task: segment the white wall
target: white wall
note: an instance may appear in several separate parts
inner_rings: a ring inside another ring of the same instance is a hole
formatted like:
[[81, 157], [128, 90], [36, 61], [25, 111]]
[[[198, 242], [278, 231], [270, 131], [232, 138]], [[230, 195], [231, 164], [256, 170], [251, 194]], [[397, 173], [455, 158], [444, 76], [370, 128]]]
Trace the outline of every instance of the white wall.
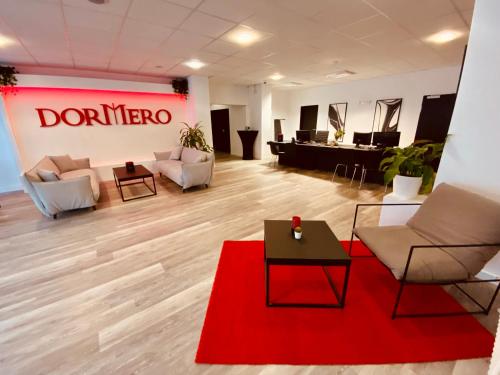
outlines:
[[[468, 47], [462, 78], [449, 133], [451, 134], [447, 142], [437, 176], [436, 183], [447, 182], [485, 195], [500, 202], [500, 177], [499, 168], [500, 158], [498, 148], [500, 137], [500, 115], [498, 94], [500, 90], [500, 76], [498, 72], [500, 64], [500, 25], [497, 18], [500, 13], [500, 2], [488, 0], [476, 0]], [[488, 264], [484, 271], [500, 276], [500, 254]]]
[[[153, 151], [167, 150], [177, 144], [179, 140], [180, 121], [192, 123], [202, 121], [207, 140], [211, 144], [212, 137], [210, 120], [208, 79], [204, 77], [189, 77], [190, 93], [188, 100], [172, 94], [171, 85], [68, 77], [28, 76], [20, 75], [19, 80], [19, 88], [17, 94], [5, 96], [4, 101], [9, 120], [9, 127], [14, 137], [22, 170], [27, 170], [45, 155], [55, 155], [68, 153], [75, 158], [88, 156], [102, 179], [112, 179], [111, 166], [120, 165], [129, 160], [152, 167]], [[171, 112], [173, 120], [167, 125], [148, 124], [144, 125], [110, 125], [78, 126], [74, 127], [63, 124], [48, 128], [42, 128], [35, 107], [51, 108], [58, 111], [70, 107], [80, 108], [85, 107], [100, 109], [99, 104], [124, 104], [129, 108], [165, 109]]]
[[330, 130], [330, 138], [333, 139], [333, 129], [328, 123], [328, 104], [339, 102], [348, 102], [344, 143], [352, 143], [353, 131], [370, 132], [372, 128], [376, 99], [403, 98], [398, 130], [401, 131], [401, 138], [400, 145], [405, 146], [413, 142], [421, 107], [423, 96], [433, 94], [447, 94], [456, 92], [459, 74], [459, 67], [444, 68], [399, 75], [388, 76], [374, 79], [354, 81], [332, 85], [304, 89], [284, 90], [273, 90], [273, 118], [285, 118], [283, 129], [285, 140], [295, 136], [295, 130], [299, 129], [300, 115], [300, 107], [307, 105], [319, 105], [317, 130]]

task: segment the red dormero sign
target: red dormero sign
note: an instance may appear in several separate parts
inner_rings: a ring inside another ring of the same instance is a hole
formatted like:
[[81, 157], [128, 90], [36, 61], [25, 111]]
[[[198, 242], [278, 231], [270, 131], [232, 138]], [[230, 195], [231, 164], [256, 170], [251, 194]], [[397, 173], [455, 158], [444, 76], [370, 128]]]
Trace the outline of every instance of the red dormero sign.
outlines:
[[57, 111], [49, 108], [35, 108], [40, 120], [40, 127], [54, 127], [62, 123], [74, 127], [83, 125], [87, 126], [100, 125], [108, 126], [111, 125], [145, 125], [149, 124], [162, 125], [166, 125], [171, 122], [172, 116], [170, 112], [165, 109], [161, 109], [153, 111], [149, 109], [137, 108], [127, 108], [125, 104], [115, 105], [113, 102], [111, 105], [107, 104], [100, 104], [100, 109], [88, 108], [67, 108], [61, 111]]

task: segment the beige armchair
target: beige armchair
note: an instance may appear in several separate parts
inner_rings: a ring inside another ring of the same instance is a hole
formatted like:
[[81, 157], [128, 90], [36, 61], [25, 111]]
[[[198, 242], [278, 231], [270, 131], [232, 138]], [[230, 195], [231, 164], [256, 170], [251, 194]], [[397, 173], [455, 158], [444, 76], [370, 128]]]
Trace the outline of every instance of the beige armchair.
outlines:
[[[351, 254], [352, 240], [356, 235], [391, 272], [400, 283], [400, 286], [393, 311], [393, 318], [400, 316], [421, 316], [454, 315], [458, 314], [398, 314], [398, 307], [404, 287], [409, 283], [454, 285], [473, 301], [481, 310], [470, 312], [488, 314], [500, 287], [500, 279], [480, 280], [475, 278], [485, 265], [500, 249], [500, 203], [488, 199], [481, 196], [447, 184], [440, 184], [428, 197], [414, 215], [405, 225], [374, 227], [361, 227], [356, 225], [359, 208], [370, 206], [381, 206], [385, 204], [357, 204], [349, 252]], [[472, 282], [497, 282], [498, 284], [491, 300], [487, 306], [482, 305], [458, 285]], [[417, 203], [410, 205], [421, 205]], [[388, 204], [394, 206], [399, 204]]]
[[[89, 158], [73, 160], [75, 169], [61, 173], [61, 171], [50, 157], [46, 156], [30, 170], [20, 176], [26, 191], [32, 198], [37, 208], [46, 216], [56, 219], [59, 212], [82, 208], [92, 207], [95, 209], [100, 194], [99, 185], [96, 174], [90, 167]], [[53, 172], [57, 177], [55, 181], [43, 181], [39, 174], [43, 171]]]

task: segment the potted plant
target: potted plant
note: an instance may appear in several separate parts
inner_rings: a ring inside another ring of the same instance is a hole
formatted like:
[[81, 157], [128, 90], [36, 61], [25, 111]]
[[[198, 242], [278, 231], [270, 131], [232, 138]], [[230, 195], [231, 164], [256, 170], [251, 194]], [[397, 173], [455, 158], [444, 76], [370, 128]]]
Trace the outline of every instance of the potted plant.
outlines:
[[207, 144], [203, 131], [201, 129], [200, 122], [198, 122], [193, 126], [191, 126], [185, 122], [181, 122], [184, 124], [184, 128], [180, 130], [181, 137], [180, 138], [180, 142], [184, 147], [193, 148], [203, 151], [207, 152], [211, 152], [213, 150], [211, 146]]
[[345, 131], [343, 129], [339, 129], [334, 133], [335, 141], [337, 142], [345, 135]]
[[294, 237], [296, 240], [300, 240], [302, 236], [302, 228], [299, 226], [298, 226], [294, 228]]
[[400, 197], [409, 199], [414, 197], [419, 194], [420, 189], [424, 193], [429, 193], [432, 189], [435, 177], [435, 170], [442, 153], [444, 147], [444, 143], [430, 143], [427, 141], [420, 141], [404, 148], [386, 148], [384, 154], [390, 155], [382, 160], [380, 164], [380, 170], [385, 172], [384, 177], [384, 182], [386, 185], [393, 181], [393, 190], [394, 194]]
[[17, 84], [17, 79], [15, 75], [19, 73], [15, 68], [16, 67], [8, 66], [0, 66], [0, 94], [4, 95], [10, 91], [12, 91], [14, 86]]

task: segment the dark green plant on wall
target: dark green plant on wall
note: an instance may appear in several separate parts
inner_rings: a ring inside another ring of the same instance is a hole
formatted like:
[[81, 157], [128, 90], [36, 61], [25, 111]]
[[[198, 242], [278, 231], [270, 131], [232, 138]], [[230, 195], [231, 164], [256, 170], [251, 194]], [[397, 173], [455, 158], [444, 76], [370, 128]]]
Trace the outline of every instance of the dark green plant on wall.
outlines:
[[181, 122], [184, 124], [184, 128], [180, 130], [181, 136], [180, 141], [183, 147], [193, 148], [207, 152], [212, 152], [212, 147], [207, 144], [203, 131], [201, 129], [200, 122], [198, 122], [193, 126], [191, 126], [185, 122]]
[[0, 64], [0, 92], [1, 94], [5, 94], [10, 91], [11, 91], [13, 87], [17, 85], [17, 79], [15, 75], [19, 73], [13, 66], [1, 66]]

